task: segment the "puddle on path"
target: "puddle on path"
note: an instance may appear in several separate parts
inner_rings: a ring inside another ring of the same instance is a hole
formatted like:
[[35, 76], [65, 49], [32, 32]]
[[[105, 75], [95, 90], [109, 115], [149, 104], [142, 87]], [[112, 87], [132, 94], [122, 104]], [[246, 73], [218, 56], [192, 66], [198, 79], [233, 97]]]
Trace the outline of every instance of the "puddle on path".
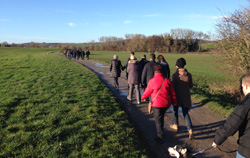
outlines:
[[110, 72], [106, 72], [106, 74], [112, 74]]
[[99, 72], [101, 74], [105, 74], [103, 72]]
[[120, 95], [125, 96], [127, 96], [129, 94], [125, 92], [120, 92]]
[[97, 67], [105, 68], [109, 68], [109, 66], [106, 66], [100, 63], [95, 62], [91, 62]]

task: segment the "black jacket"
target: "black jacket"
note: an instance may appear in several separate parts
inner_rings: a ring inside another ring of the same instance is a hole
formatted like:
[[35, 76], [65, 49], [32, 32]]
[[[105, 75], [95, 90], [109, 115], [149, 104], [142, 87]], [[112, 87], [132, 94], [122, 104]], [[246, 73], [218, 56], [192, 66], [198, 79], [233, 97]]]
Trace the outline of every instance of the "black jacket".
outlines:
[[141, 82], [142, 84], [146, 84], [147, 85], [150, 79], [152, 79], [154, 75], [154, 70], [155, 66], [160, 65], [156, 63], [156, 62], [152, 60], [146, 64], [143, 69], [142, 73]]
[[177, 69], [177, 70], [172, 76], [172, 83], [173, 83], [176, 94], [177, 100], [177, 105], [182, 107], [191, 107], [191, 99], [190, 88], [192, 88], [193, 87], [192, 76], [187, 70], [182, 68], [183, 69]]
[[245, 96], [245, 97], [235, 108], [231, 115], [228, 117], [224, 125], [217, 130], [214, 138], [214, 142], [218, 145], [221, 145], [229, 136], [233, 136], [238, 130], [239, 132], [239, 138], [237, 142], [239, 146], [238, 147], [238, 152], [242, 155], [246, 157], [250, 158], [250, 93]]
[[122, 68], [121, 62], [122, 61], [115, 59], [111, 61], [110, 66], [111, 77], [117, 78], [115, 77], [120, 77], [121, 72]]

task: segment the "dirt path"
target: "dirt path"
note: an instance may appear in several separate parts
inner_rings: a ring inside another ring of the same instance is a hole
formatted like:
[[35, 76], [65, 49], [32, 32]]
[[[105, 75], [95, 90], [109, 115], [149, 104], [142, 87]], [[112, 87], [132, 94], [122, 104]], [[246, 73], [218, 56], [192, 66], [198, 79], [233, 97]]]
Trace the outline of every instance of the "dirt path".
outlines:
[[[179, 118], [180, 125], [178, 133], [175, 133], [170, 130], [169, 126], [171, 123], [173, 114], [170, 108], [165, 115], [164, 130], [164, 144], [160, 145], [154, 142], [154, 138], [156, 135], [156, 130], [154, 121], [153, 116], [147, 113], [147, 102], [143, 102], [139, 105], [137, 105], [135, 100], [135, 96], [134, 94], [132, 102], [127, 101], [127, 80], [125, 80], [125, 75], [124, 71], [119, 79], [120, 90], [116, 91], [113, 85], [113, 80], [110, 76], [109, 65], [104, 65], [93, 61], [87, 60], [78, 60], [77, 62], [85, 66], [95, 72], [111, 90], [114, 94], [120, 101], [122, 105], [122, 108], [126, 111], [129, 116], [131, 122], [134, 123], [137, 129], [138, 135], [149, 152], [151, 158], [164, 158], [170, 157], [167, 150], [167, 147], [177, 145], [182, 145], [187, 144], [193, 148], [193, 153], [211, 147], [213, 140], [215, 130], [224, 123], [224, 119], [213, 113], [204, 107], [201, 103], [193, 102], [193, 106], [190, 112], [191, 119], [194, 127], [194, 131], [195, 139], [191, 141], [188, 138], [188, 133], [186, 129], [185, 122], [181, 113]], [[235, 153], [229, 154], [222, 152], [217, 149], [211, 149], [199, 154], [195, 157], [212, 158], [220, 158], [224, 157], [228, 158], [235, 157]], [[221, 147], [222, 150], [227, 151], [231, 151], [237, 149], [236, 139], [237, 135], [228, 139]]]

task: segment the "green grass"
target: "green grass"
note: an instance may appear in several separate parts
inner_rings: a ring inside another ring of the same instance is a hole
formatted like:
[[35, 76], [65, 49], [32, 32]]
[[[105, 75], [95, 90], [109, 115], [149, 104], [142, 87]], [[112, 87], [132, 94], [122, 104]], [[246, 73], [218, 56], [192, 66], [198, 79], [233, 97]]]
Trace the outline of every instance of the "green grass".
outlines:
[[146, 153], [144, 148], [142, 148], [137, 136], [136, 136], [134, 127], [128, 121], [126, 113], [120, 107], [119, 103], [109, 90], [100, 80], [97, 75], [81, 65], [67, 59], [52, 52], [59, 51], [58, 49], [18, 48], [0, 48], [0, 147], [0, 157], [146, 157]]
[[[238, 80], [240, 76], [234, 76], [223, 71], [221, 68], [225, 67], [222, 62], [218, 62], [218, 58], [220, 58], [220, 55], [216, 55], [204, 54], [205, 55], [197, 54], [162, 54], [170, 65], [170, 70], [172, 75], [176, 71], [175, 64], [177, 59], [182, 57], [186, 59], [187, 64], [185, 67], [192, 75], [193, 79], [194, 87], [191, 92], [194, 100], [205, 103], [205, 105], [214, 111], [224, 116], [229, 115], [237, 102], [236, 98], [232, 97], [231, 94], [226, 94], [229, 92], [238, 88], [239, 88], [239, 82]], [[129, 56], [129, 52], [121, 52], [91, 51], [90, 59], [98, 61], [102, 63], [109, 64], [112, 59], [114, 54], [117, 54], [122, 63], [125, 64], [126, 60]], [[143, 53], [135, 52], [135, 55], [139, 61]], [[148, 60], [150, 54], [146, 54]], [[155, 55], [156, 57], [161, 54], [160, 53]]]
[[204, 44], [201, 44], [201, 51], [204, 52], [208, 52], [216, 48], [216, 44], [214, 43], [208, 43]]

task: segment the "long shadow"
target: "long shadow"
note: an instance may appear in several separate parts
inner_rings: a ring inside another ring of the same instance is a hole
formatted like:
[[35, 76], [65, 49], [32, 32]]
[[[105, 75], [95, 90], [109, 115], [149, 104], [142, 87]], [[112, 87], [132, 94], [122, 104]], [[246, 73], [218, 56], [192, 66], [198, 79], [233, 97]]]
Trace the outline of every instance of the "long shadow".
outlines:
[[217, 91], [213, 91], [207, 87], [201, 87], [196, 85], [193, 89], [192, 88], [191, 94], [195, 94], [206, 97], [206, 99], [202, 100], [199, 104], [201, 105], [193, 107], [196, 108], [203, 106], [209, 102], [214, 102], [218, 103], [224, 107], [227, 108], [235, 107], [236, 104], [237, 106], [239, 96], [232, 96], [232, 95]]
[[[225, 120], [221, 120], [223, 121], [220, 121], [212, 123], [202, 125], [198, 125], [193, 127], [193, 130], [195, 134], [195, 139], [197, 140], [201, 140], [214, 138], [215, 134], [214, 134], [217, 128], [221, 126], [225, 123]], [[188, 137], [187, 129], [186, 128], [185, 126], [180, 126], [179, 129], [178, 133], [187, 133], [186, 135], [183, 135], [178, 137], [179, 139], [183, 138]]]

